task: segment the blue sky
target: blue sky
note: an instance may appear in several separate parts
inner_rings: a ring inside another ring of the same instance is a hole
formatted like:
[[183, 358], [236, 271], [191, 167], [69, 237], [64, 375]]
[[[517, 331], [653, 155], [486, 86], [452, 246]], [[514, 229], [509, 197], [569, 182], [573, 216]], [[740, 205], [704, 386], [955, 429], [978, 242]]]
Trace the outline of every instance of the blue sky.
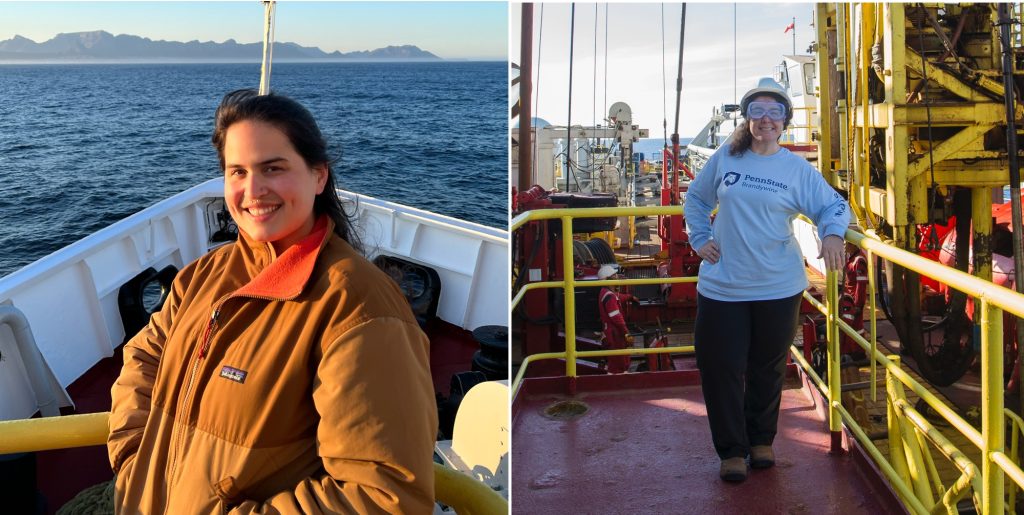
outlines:
[[[316, 46], [326, 51], [343, 51], [370, 50], [390, 45], [412, 44], [445, 58], [507, 60], [508, 8], [505, 2], [304, 2], [278, 1], [276, 19], [276, 41], [294, 42], [304, 46]], [[105, 30], [114, 34], [131, 34], [154, 39], [185, 41], [196, 40], [221, 42], [230, 38], [242, 43], [262, 42], [263, 8], [258, 0], [235, 2], [37, 2], [0, 2], [0, 40], [9, 39], [17, 34], [40, 43], [62, 32]]]
[[[596, 117], [599, 123], [608, 114], [602, 103], [626, 102], [632, 109], [635, 124], [650, 130], [651, 137], [663, 138], [663, 120], [667, 120], [669, 134], [673, 132], [678, 64], [680, 4], [622, 3], [607, 4], [607, 68], [605, 64], [605, 4], [579, 4], [576, 9], [573, 61], [572, 123], [591, 125]], [[805, 54], [815, 35], [811, 16], [814, 3], [740, 3], [687, 3], [680, 136], [694, 136], [709, 120], [713, 107], [732, 102], [757, 83], [759, 77], [770, 76], [784, 54], [793, 54], [793, 32], [784, 33], [786, 27], [796, 18], [796, 54]], [[534, 42], [535, 88], [538, 81], [536, 68], [539, 62], [539, 92], [535, 92], [536, 115], [558, 126], [566, 123], [568, 99], [570, 8], [568, 4], [548, 3], [534, 7]], [[510, 14], [510, 61], [520, 62], [520, 36], [521, 5], [513, 5]]]

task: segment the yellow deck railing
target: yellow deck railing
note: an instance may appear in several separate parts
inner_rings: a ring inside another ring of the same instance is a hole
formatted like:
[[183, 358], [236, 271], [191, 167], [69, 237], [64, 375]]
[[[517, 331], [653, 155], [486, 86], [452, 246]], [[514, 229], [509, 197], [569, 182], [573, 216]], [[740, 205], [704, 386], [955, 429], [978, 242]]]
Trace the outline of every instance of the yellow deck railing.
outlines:
[[816, 106], [809, 106], [807, 107], [797, 107], [793, 108], [793, 118], [790, 124], [786, 129], [780, 141], [783, 144], [789, 144], [805, 146], [810, 145], [817, 145], [817, 141], [815, 141], [813, 135], [819, 129], [814, 120], [817, 108]]
[[[109, 412], [9, 421], [0, 421], [0, 455], [99, 445], [103, 445], [107, 442]], [[436, 500], [455, 509], [458, 514], [503, 515], [509, 512], [508, 502], [488, 486], [462, 473], [434, 463], [435, 495]]]
[[[867, 340], [838, 316], [838, 272], [829, 272], [826, 277], [826, 302], [822, 304], [805, 292], [804, 297], [827, 317], [828, 363], [827, 383], [818, 375], [795, 348], [790, 349], [795, 360], [824, 395], [829, 403], [829, 430], [839, 432], [843, 424], [877, 464], [911, 513], [957, 513], [956, 503], [969, 494], [980, 514], [1013, 513], [1018, 488], [1024, 489], [1024, 475], [1017, 461], [1020, 434], [1024, 434], [1024, 421], [1003, 407], [1002, 311], [1024, 318], [1024, 295], [894, 247], [855, 231], [847, 231], [846, 240], [864, 250], [868, 261], [870, 328]], [[982, 429], [981, 433], [901, 368], [898, 357], [884, 355], [877, 348], [874, 259], [875, 255], [942, 282], [977, 299], [981, 308], [982, 390]], [[890, 457], [883, 454], [841, 403], [839, 332], [846, 334], [865, 350], [871, 361], [871, 395], [874, 399], [878, 366], [885, 370]], [[668, 353], [692, 351], [692, 346], [576, 352], [575, 288], [611, 285], [667, 284], [697, 281], [694, 277], [594, 281], [576, 282], [570, 272], [564, 280], [529, 283], [513, 295], [512, 310], [530, 289], [563, 288], [565, 297], [565, 351], [530, 355], [524, 359], [513, 383], [512, 396], [517, 396], [529, 364], [542, 359], [566, 359], [566, 377], [576, 377], [575, 358]], [[681, 214], [681, 206], [533, 210], [515, 217], [510, 227], [511, 232], [534, 220], [561, 220], [564, 270], [573, 270], [572, 225], [573, 218], [673, 215]], [[980, 468], [929, 423], [906, 399], [905, 388], [914, 392], [981, 451], [982, 461]], [[933, 446], [961, 472], [954, 484], [942, 486], [930, 451]], [[1005, 424], [1012, 423], [1011, 450], [1005, 453]], [[1009, 491], [1004, 493], [1005, 477], [1011, 480]]]
[[[516, 397], [529, 364], [543, 359], [564, 359], [566, 363], [566, 377], [576, 378], [576, 357], [602, 357], [624, 355], [639, 355], [672, 352], [692, 352], [693, 346], [666, 347], [650, 349], [625, 349], [577, 352], [576, 347], [575, 304], [575, 288], [580, 287], [598, 287], [606, 285], [625, 285], [664, 284], [696, 282], [696, 277], [582, 281], [577, 282], [571, 273], [564, 274], [564, 280], [528, 283], [516, 293], [509, 308], [513, 311], [528, 291], [543, 288], [560, 288], [564, 290], [566, 348], [564, 352], [535, 354], [525, 357], [514, 380], [511, 396]], [[628, 207], [573, 209], [546, 209], [529, 211], [516, 217], [509, 226], [512, 233], [529, 221], [548, 220], [560, 220], [562, 232], [563, 270], [573, 270], [572, 218], [618, 217], [629, 216], [661, 216], [682, 215], [682, 208], [677, 206], [659, 206], [655, 207]]]

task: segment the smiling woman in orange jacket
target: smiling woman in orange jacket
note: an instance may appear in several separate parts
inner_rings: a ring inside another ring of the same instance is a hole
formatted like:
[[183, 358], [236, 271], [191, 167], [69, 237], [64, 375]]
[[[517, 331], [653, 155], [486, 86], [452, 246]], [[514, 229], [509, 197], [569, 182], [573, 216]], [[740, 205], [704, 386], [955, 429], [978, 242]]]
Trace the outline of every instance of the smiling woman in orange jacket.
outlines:
[[205, 255], [182, 270], [163, 309], [124, 348], [124, 367], [113, 388], [108, 450], [116, 478], [115, 503], [118, 513], [430, 513], [433, 502], [432, 450], [437, 424], [429, 367], [428, 343], [397, 286], [353, 248], [350, 226], [335, 191], [324, 141], [310, 113], [291, 99], [245, 90], [227, 94], [217, 111], [213, 139], [225, 176], [225, 202], [239, 229], [239, 240]]

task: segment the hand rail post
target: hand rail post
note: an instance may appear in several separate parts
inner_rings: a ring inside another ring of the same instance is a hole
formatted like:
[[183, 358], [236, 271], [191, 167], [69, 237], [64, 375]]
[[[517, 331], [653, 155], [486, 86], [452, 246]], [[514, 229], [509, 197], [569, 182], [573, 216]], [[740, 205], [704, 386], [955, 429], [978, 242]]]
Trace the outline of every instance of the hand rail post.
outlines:
[[561, 217], [562, 227], [562, 257], [563, 264], [562, 268], [564, 287], [564, 303], [565, 315], [564, 319], [565, 333], [566, 367], [570, 394], [575, 394], [575, 385], [577, 373], [576, 364], [575, 278], [574, 273], [572, 225], [573, 217], [569, 215]]
[[987, 298], [980, 297], [981, 326], [982, 376], [982, 433], [984, 444], [982, 451], [982, 511], [984, 515], [1004, 513], [1004, 471], [993, 461], [992, 453], [1004, 451], [1004, 427], [1002, 310], [988, 302]]
[[827, 303], [828, 311], [827, 320], [828, 362], [829, 410], [829, 427], [831, 435], [831, 441], [830, 454], [842, 454], [844, 451], [842, 447], [842, 422], [841, 415], [833, 404], [841, 402], [840, 356], [838, 317], [838, 272], [829, 270], [826, 274]]

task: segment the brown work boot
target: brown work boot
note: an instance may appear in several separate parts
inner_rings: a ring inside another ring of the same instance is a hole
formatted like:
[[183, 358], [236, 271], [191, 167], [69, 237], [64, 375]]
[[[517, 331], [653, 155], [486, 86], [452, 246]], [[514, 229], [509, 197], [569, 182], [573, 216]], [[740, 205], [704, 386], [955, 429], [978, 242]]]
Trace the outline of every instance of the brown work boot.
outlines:
[[747, 465], [745, 459], [741, 457], [734, 457], [722, 460], [720, 470], [720, 475], [721, 479], [731, 482], [741, 482], [745, 480], [747, 476]]
[[771, 468], [775, 463], [775, 458], [773, 450], [770, 445], [757, 445], [750, 448], [750, 466], [753, 468], [758, 469]]

